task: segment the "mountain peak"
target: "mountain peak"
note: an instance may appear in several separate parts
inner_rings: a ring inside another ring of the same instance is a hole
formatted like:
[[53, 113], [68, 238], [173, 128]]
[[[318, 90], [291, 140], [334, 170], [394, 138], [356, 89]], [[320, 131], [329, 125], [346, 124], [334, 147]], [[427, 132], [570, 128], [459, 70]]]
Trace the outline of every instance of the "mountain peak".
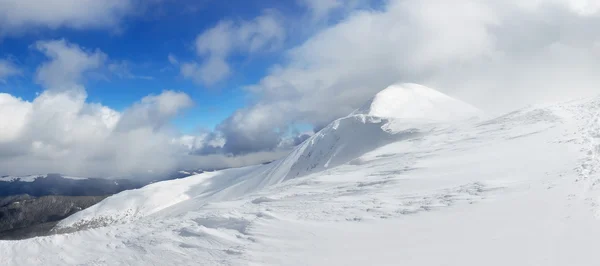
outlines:
[[362, 107], [353, 113], [353, 115], [359, 114], [385, 118], [392, 118], [416, 120], [441, 121], [447, 121], [458, 120], [477, 116], [480, 112], [478, 109], [468, 104], [428, 87], [417, 84], [409, 83], [402, 83], [392, 85], [376, 94], [373, 98]]

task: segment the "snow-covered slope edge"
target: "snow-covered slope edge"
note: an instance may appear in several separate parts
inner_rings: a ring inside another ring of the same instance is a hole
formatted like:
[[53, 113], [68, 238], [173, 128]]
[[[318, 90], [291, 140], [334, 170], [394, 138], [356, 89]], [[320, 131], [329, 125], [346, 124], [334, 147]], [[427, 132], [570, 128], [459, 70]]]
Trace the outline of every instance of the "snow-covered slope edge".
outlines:
[[481, 111], [474, 107], [430, 88], [418, 84], [405, 83], [392, 85], [377, 94], [363, 106], [348, 116], [338, 119], [326, 127], [302, 144], [298, 158], [293, 158], [294, 162], [286, 178], [287, 179], [320, 171], [347, 163], [365, 153], [387, 144], [420, 136], [422, 132], [426, 132], [453, 122], [477, 118], [482, 115]]
[[384, 89], [358, 110], [347, 116], [336, 120], [296, 148], [287, 157], [266, 165], [206, 173], [179, 180], [155, 184], [138, 190], [124, 192], [109, 198], [90, 208], [76, 214], [60, 222], [55, 229], [62, 232], [129, 222], [154, 213], [181, 202], [192, 199], [198, 204], [237, 198], [287, 180], [332, 168], [349, 162], [370, 151], [387, 144], [420, 136], [421, 134], [450, 121], [462, 120], [478, 116], [480, 113], [476, 108], [429, 88], [414, 84], [397, 84]]

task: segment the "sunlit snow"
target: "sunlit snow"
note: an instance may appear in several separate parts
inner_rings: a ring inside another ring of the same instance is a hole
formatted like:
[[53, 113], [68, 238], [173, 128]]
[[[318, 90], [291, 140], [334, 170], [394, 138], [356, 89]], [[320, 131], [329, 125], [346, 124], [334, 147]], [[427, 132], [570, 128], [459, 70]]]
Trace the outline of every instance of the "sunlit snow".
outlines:
[[600, 98], [519, 110], [497, 118], [484, 119], [475, 108], [430, 89], [416, 85], [396, 85], [385, 90], [357, 112], [335, 121], [306, 141], [286, 157], [270, 164], [205, 173], [182, 179], [156, 183], [140, 189], [119, 193], [60, 222], [54, 231], [71, 233], [12, 242], [0, 241], [0, 258], [4, 265], [377, 265], [592, 265], [600, 263], [594, 251], [600, 244], [600, 227], [598, 199], [600, 161]]

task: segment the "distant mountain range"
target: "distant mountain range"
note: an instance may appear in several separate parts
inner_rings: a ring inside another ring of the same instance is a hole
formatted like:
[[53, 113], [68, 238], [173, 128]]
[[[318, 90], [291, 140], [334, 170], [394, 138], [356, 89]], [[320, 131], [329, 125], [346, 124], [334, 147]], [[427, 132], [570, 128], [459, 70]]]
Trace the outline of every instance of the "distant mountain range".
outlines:
[[115, 194], [125, 190], [136, 189], [155, 182], [182, 178], [204, 172], [203, 170], [181, 170], [168, 175], [163, 178], [150, 180], [139, 178], [122, 178], [116, 179], [72, 177], [59, 174], [31, 175], [27, 176], [0, 176], [0, 197], [19, 195], [25, 194], [35, 197], [54, 195], [67, 196], [103, 196]]
[[168, 180], [178, 179], [201, 173], [205, 170], [184, 170], [178, 171], [159, 179], [129, 178], [112, 179], [72, 177], [59, 174], [30, 175], [26, 176], [0, 176], [0, 239], [19, 239], [47, 235], [57, 222], [77, 212], [87, 208], [99, 202], [109, 196], [126, 190], [137, 189], [152, 183]]

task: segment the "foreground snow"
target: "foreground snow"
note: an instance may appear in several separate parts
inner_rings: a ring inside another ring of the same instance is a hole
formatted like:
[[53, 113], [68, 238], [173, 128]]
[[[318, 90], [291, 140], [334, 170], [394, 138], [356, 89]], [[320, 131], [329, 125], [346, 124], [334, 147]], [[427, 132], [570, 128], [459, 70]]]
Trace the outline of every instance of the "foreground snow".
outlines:
[[268, 165], [206, 173], [183, 179], [153, 184], [142, 189], [120, 193], [63, 221], [56, 229], [62, 231], [91, 228], [73, 233], [13, 242], [0, 242], [0, 261], [7, 265], [370, 265], [597, 265], [600, 261], [594, 251], [600, 243], [600, 226], [598, 201], [600, 134], [600, 98], [553, 106], [527, 109], [486, 121], [441, 122], [437, 118], [435, 123], [376, 116], [362, 111], [338, 120], [307, 141], [286, 158]]

